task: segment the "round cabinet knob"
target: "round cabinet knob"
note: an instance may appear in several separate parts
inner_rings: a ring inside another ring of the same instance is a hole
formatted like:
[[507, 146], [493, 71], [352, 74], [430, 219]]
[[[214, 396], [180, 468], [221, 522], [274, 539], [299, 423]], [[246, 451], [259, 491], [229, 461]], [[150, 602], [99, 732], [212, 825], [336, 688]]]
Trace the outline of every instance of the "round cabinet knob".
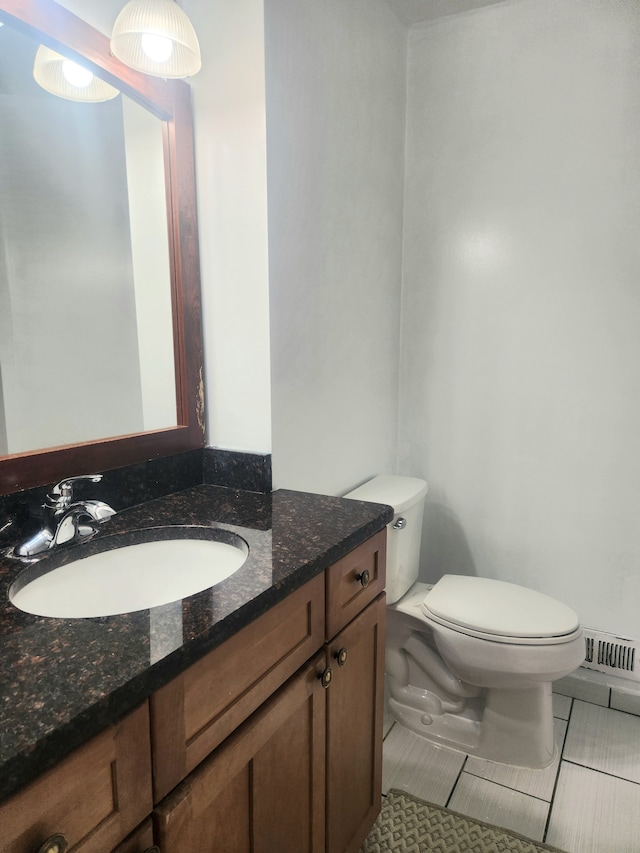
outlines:
[[321, 683], [323, 688], [327, 689], [332, 681], [332, 671], [330, 667], [327, 667], [323, 672], [320, 677]]
[[360, 583], [363, 588], [365, 588], [369, 585], [370, 579], [370, 575], [369, 570], [365, 569], [363, 572], [356, 575], [356, 578]]
[[337, 661], [339, 666], [342, 667], [346, 664], [348, 653], [347, 648], [343, 647], [335, 653], [335, 657]]
[[52, 836], [48, 839], [38, 848], [37, 853], [65, 853], [68, 848], [68, 843], [65, 837], [61, 834], [57, 834]]

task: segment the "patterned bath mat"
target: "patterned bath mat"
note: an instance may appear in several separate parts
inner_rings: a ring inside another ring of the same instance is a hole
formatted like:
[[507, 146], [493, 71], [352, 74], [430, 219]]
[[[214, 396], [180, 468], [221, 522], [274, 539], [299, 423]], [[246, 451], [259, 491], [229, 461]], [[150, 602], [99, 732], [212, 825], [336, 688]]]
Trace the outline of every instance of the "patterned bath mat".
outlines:
[[362, 848], [360, 853], [448, 853], [541, 853], [545, 851], [564, 853], [556, 848], [526, 838], [510, 831], [472, 819], [444, 808], [419, 800], [404, 792], [392, 789], [383, 800], [381, 812]]

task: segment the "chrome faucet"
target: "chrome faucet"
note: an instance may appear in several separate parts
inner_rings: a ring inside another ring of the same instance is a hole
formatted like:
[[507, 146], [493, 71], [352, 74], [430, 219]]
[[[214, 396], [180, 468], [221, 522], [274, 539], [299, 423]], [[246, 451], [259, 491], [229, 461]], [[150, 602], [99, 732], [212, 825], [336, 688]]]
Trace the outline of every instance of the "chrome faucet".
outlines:
[[58, 483], [46, 497], [43, 505], [44, 515], [43, 526], [39, 531], [14, 548], [13, 553], [16, 557], [29, 558], [43, 553], [59, 545], [79, 541], [94, 534], [97, 530], [99, 525], [115, 514], [115, 510], [107, 504], [98, 500], [75, 501], [73, 496], [74, 484], [80, 481], [101, 482], [103, 474], [95, 474], [68, 478]]

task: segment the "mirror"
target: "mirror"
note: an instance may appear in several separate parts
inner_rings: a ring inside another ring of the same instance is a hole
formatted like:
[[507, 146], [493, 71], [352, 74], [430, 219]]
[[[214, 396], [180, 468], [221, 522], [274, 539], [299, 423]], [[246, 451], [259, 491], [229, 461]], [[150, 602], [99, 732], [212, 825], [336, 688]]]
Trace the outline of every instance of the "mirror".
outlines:
[[7, 25], [0, 30], [0, 98], [2, 102], [2, 132], [0, 136], [0, 332], [0, 456], [176, 426], [176, 411], [168, 237], [161, 121], [124, 95], [97, 104], [70, 100], [51, 94], [36, 83], [33, 72], [38, 43]]
[[[0, 494], [47, 483], [63, 476], [124, 465], [203, 446], [200, 310], [192, 120], [189, 88], [185, 83], [144, 77], [111, 57], [107, 38], [52, 0], [0, 0], [1, 30], [0, 95], [5, 101], [0, 157], [0, 237], [5, 251], [0, 266]], [[36, 47], [41, 43], [81, 63], [124, 94], [99, 104], [63, 100], [39, 88], [31, 74]]]

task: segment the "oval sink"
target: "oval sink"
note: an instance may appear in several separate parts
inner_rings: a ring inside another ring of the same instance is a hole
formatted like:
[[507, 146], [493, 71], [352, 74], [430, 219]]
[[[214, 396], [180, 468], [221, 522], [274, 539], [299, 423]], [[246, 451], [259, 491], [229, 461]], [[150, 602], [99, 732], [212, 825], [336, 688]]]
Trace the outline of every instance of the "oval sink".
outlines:
[[[16, 607], [31, 614], [59, 618], [86, 618], [123, 614], [167, 604], [198, 593], [218, 584], [236, 572], [248, 558], [248, 546], [240, 537], [232, 536], [233, 543], [207, 538], [180, 538], [138, 542], [105, 550], [85, 556], [46, 571], [46, 565], [41, 563], [23, 572], [9, 591], [9, 598]], [[119, 537], [107, 537], [103, 542]]]

